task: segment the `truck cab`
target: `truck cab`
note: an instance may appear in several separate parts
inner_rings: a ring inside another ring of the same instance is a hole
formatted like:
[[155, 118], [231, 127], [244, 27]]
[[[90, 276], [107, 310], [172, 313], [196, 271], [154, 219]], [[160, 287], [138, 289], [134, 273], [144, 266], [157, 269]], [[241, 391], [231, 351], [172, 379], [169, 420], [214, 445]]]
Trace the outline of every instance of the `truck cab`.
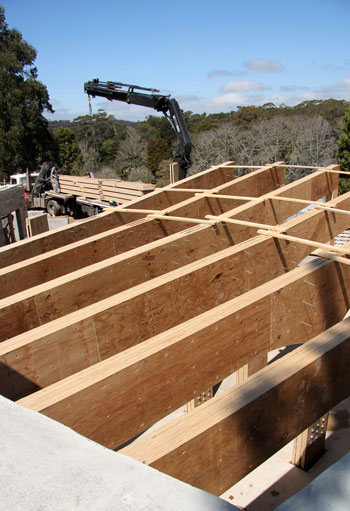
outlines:
[[[27, 181], [27, 174], [25, 173], [18, 173], [10, 176], [10, 185], [19, 185], [23, 186], [25, 190], [29, 191], [29, 187]], [[39, 174], [39, 172], [32, 172], [30, 175], [30, 179], [32, 183], [34, 182]]]

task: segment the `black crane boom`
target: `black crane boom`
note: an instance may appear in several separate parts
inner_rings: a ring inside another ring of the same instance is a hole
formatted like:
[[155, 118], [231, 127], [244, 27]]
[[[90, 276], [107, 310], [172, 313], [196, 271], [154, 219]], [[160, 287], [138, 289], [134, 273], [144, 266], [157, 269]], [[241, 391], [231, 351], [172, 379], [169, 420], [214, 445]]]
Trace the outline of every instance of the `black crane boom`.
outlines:
[[176, 149], [174, 157], [179, 165], [179, 178], [182, 179], [186, 177], [187, 171], [192, 164], [191, 158], [192, 144], [188, 130], [177, 100], [169, 96], [158, 94], [159, 90], [150, 88], [146, 88], [134, 85], [108, 81], [103, 83], [99, 79], [95, 79], [84, 84], [84, 91], [90, 96], [94, 97], [96, 96], [103, 97], [109, 100], [116, 100], [128, 103], [151, 108], [159, 112], [162, 112], [170, 124], [171, 128], [178, 140], [178, 145]]

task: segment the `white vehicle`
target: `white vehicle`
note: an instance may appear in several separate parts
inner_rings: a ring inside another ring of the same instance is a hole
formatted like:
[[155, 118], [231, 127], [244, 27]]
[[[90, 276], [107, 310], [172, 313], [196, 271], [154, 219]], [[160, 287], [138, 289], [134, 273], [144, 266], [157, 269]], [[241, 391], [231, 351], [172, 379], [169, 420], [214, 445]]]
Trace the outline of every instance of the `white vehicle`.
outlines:
[[[29, 188], [27, 181], [27, 174], [25, 173], [18, 173], [10, 176], [10, 185], [22, 185], [27, 191]], [[32, 184], [36, 179], [39, 174], [39, 172], [33, 172], [31, 173], [30, 174], [30, 178]]]

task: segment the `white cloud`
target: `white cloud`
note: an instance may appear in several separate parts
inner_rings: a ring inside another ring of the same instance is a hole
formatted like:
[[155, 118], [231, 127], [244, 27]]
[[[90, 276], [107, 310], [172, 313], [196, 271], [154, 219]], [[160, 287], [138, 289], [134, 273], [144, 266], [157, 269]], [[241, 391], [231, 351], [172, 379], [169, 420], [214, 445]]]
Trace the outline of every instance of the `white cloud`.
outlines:
[[280, 90], [284, 91], [285, 92], [289, 92], [296, 91], [300, 90], [301, 91], [309, 90], [309, 87], [305, 86], [289, 85], [282, 85], [281, 87], [280, 85]]
[[235, 109], [239, 105], [246, 105], [251, 104], [254, 100], [250, 97], [246, 95], [232, 92], [233, 93], [221, 94], [206, 100], [205, 100], [196, 96], [177, 96], [180, 106], [184, 111], [189, 110], [195, 113], [201, 113], [205, 112], [207, 113], [228, 112]]
[[215, 107], [220, 107], [218, 106], [227, 107], [225, 108], [230, 107], [230, 110], [232, 110], [238, 105], [247, 104], [247, 102], [249, 102], [248, 96], [243, 95], [232, 92], [233, 93], [229, 93], [212, 98], [209, 102], [210, 103]]
[[275, 94], [263, 98], [261, 99], [259, 104], [262, 105], [266, 103], [272, 103], [276, 105], [285, 104], [287, 103], [287, 99], [286, 96], [279, 94]]
[[289, 99], [292, 104], [295, 104], [300, 102], [312, 100], [325, 99], [320, 92], [309, 90], [307, 91], [303, 91]]
[[245, 72], [247, 71], [243, 71], [235, 70], [237, 71], [221, 70], [215, 70], [208, 72], [207, 77], [210, 78], [222, 77], [241, 76], [247, 73]]
[[98, 109], [102, 109], [108, 113], [106, 114], [114, 115], [118, 119], [126, 119], [132, 121], [138, 121], [143, 120], [150, 115], [158, 115], [156, 111], [152, 109], [136, 105], [132, 105], [124, 103], [117, 101], [102, 101], [96, 104], [92, 104], [93, 113], [97, 113]]
[[350, 91], [350, 77], [347, 77], [335, 84], [334, 89], [340, 91]]
[[260, 72], [261, 73], [267, 73], [280, 72], [284, 70], [285, 68], [283, 64], [278, 60], [255, 59], [253, 59], [243, 64], [245, 65], [244, 66], [250, 70], [255, 70]]
[[227, 83], [221, 87], [221, 91], [225, 93], [228, 92], [246, 92], [263, 90], [267, 90], [270, 88], [261, 83], [260, 83], [253, 81], [232, 81]]
[[72, 110], [68, 108], [64, 108], [64, 107], [60, 101], [54, 98], [50, 98], [50, 102], [53, 108], [54, 112], [55, 113], [52, 113], [46, 110], [44, 114], [45, 118], [51, 121], [52, 120], [72, 120], [76, 116], [70, 111]]
[[343, 63], [345, 64], [340, 65], [336, 65], [332, 63], [323, 65], [322, 68], [328, 71], [346, 71], [350, 69], [350, 61], [347, 61]]
[[345, 78], [332, 85], [324, 86], [317, 89], [317, 92], [321, 94], [323, 99], [325, 97], [333, 97], [337, 99], [348, 99], [350, 92], [350, 77], [345, 77]]
[[179, 95], [177, 96], [176, 97], [177, 102], [178, 101], [180, 105], [191, 102], [192, 103], [200, 103], [202, 99], [197, 96], [193, 95]]

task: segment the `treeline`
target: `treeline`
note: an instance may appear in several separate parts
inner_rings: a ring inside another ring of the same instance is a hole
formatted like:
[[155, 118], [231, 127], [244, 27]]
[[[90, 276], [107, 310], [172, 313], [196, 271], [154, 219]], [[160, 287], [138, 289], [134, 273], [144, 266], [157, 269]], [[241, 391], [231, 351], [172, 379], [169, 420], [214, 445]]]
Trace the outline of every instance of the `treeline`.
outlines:
[[[126, 179], [153, 182], [160, 186], [169, 182], [169, 167], [177, 142], [166, 119], [151, 114], [145, 121], [136, 123], [118, 120], [101, 110], [92, 116], [88, 115], [78, 117], [72, 121], [61, 121], [47, 122], [44, 111], [53, 111], [47, 89], [38, 79], [38, 72], [35, 66], [36, 50], [24, 40], [18, 30], [9, 28], [6, 22], [4, 9], [0, 4], [0, 175], [0, 179], [6, 179], [15, 172], [37, 169], [43, 161], [55, 161], [69, 173], [80, 175], [92, 170], [96, 175], [116, 176]], [[342, 170], [350, 170], [350, 110], [346, 101], [330, 99], [303, 102], [293, 107], [268, 103], [262, 106], [239, 107], [229, 113], [199, 114], [184, 111], [184, 117], [195, 146], [192, 154], [193, 164], [189, 173], [194, 173], [223, 161], [232, 160], [240, 164], [262, 164], [282, 159], [293, 165], [326, 165], [339, 160]]]
[[[232, 160], [240, 164], [255, 165], [284, 159], [287, 163], [298, 165], [327, 165], [336, 161], [337, 155], [337, 146], [347, 102], [339, 100], [322, 100], [306, 101], [293, 107], [283, 105], [279, 106], [269, 103], [259, 107], [254, 106], [240, 107], [230, 113], [210, 114], [194, 114], [190, 112], [184, 112], [184, 117], [194, 144], [191, 174], [223, 161]], [[136, 123], [118, 120], [100, 110], [97, 114], [78, 117], [72, 121], [50, 121], [49, 126], [56, 144], [56, 159], [72, 173], [84, 173], [89, 170], [102, 175], [114, 175], [125, 179], [151, 181], [161, 185], [168, 182], [169, 165], [177, 142], [165, 118], [151, 115], [144, 121]]]

